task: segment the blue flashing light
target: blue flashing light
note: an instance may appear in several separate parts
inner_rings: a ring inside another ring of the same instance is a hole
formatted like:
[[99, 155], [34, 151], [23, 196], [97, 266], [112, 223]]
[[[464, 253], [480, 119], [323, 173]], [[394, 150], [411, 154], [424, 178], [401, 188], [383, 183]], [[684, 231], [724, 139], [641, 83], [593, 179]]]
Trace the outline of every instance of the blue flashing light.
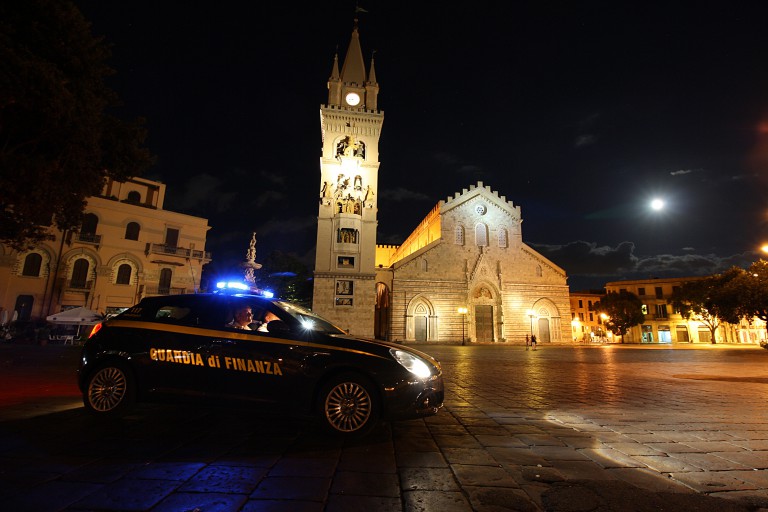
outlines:
[[260, 293], [265, 297], [268, 298], [272, 298], [274, 297], [274, 293], [270, 291], [266, 290], [264, 290]]
[[245, 284], [240, 282], [231, 281], [226, 282], [222, 281], [217, 283], [216, 286], [219, 289], [226, 289], [247, 290], [251, 289]]

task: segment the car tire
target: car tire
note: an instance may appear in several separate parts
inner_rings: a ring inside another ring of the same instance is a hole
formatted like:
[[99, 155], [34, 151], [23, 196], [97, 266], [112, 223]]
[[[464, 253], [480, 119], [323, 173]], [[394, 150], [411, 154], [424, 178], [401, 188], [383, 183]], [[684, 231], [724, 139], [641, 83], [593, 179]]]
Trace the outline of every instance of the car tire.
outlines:
[[335, 376], [327, 381], [321, 386], [318, 398], [319, 419], [324, 430], [333, 434], [349, 437], [360, 437], [369, 433], [377, 425], [380, 414], [380, 400], [374, 383], [369, 379], [361, 375], [353, 373], [346, 373]]
[[108, 362], [100, 365], [91, 372], [87, 380], [83, 401], [87, 411], [103, 417], [118, 417], [124, 414], [134, 406], [136, 394], [136, 384], [132, 372], [124, 363], [116, 362]]

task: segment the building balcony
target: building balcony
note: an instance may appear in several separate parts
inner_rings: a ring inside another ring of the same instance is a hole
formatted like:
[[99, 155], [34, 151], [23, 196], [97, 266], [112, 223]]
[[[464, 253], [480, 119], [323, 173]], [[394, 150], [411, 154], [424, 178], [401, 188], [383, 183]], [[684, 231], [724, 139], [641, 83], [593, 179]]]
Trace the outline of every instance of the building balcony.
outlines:
[[157, 254], [175, 256], [187, 259], [190, 258], [202, 260], [207, 262], [211, 260], [211, 252], [195, 250], [163, 244], [147, 243], [146, 248], [146, 253], [149, 257], [150, 254]]
[[82, 243], [84, 243], [96, 245], [100, 245], [102, 236], [94, 233], [77, 233], [75, 236], [75, 241]]
[[174, 287], [170, 286], [168, 287], [156, 285], [144, 285], [143, 292], [143, 296], [174, 295], [178, 295], [187, 293], [187, 289], [183, 287]]
[[58, 285], [59, 289], [67, 291], [90, 291], [93, 287], [94, 282], [90, 281], [68, 280], [64, 278], [58, 278]]

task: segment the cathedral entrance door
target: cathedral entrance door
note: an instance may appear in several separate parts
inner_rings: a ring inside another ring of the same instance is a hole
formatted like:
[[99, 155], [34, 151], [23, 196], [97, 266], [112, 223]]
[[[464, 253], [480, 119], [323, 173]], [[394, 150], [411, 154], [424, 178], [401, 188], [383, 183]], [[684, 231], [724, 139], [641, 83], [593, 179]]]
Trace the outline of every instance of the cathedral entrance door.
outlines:
[[548, 318], [539, 318], [538, 323], [538, 327], [539, 335], [537, 341], [542, 342], [550, 342], [551, 340], [550, 324]]
[[475, 325], [476, 341], [494, 341], [493, 333], [494, 329], [493, 322], [493, 306], [489, 305], [475, 305]]
[[427, 316], [414, 316], [414, 332], [416, 341], [427, 341]]

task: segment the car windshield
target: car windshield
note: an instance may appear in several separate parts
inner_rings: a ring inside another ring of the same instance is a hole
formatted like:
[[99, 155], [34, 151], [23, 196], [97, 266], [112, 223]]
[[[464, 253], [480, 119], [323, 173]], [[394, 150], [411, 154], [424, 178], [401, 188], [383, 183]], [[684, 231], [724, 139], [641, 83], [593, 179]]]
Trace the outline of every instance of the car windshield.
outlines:
[[273, 303], [289, 314], [298, 321], [304, 329], [333, 334], [346, 334], [343, 330], [334, 325], [329, 321], [306, 309], [298, 305], [283, 301], [274, 301]]

